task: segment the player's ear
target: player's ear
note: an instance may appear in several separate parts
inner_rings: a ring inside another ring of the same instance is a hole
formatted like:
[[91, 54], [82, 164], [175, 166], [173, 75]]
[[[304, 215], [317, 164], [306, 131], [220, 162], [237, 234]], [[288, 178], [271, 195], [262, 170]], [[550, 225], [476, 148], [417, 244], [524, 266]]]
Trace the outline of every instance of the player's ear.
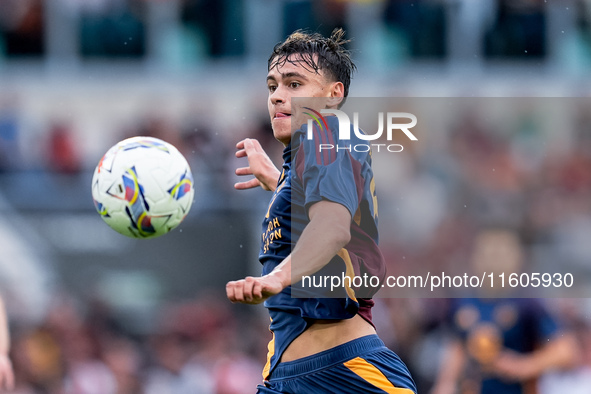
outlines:
[[343, 100], [344, 98], [344, 86], [342, 82], [334, 82], [331, 87], [331, 89], [330, 94], [331, 94], [327, 104], [329, 108], [338, 108]]

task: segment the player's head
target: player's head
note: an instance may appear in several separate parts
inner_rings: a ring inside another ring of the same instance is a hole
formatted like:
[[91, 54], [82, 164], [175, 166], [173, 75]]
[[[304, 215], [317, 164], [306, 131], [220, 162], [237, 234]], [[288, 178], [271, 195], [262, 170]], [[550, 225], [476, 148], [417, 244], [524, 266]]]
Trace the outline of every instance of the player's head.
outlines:
[[[515, 230], [502, 227], [491, 227], [480, 230], [474, 241], [471, 259], [473, 272], [478, 276], [483, 274], [490, 275], [496, 280], [500, 275], [504, 275], [519, 274], [523, 272], [526, 257], [524, 249], [518, 234]], [[501, 286], [489, 285], [490, 281], [486, 281], [482, 287], [483, 292], [489, 297], [495, 297], [507, 292], [511, 288]]]
[[321, 74], [330, 82], [339, 82], [343, 84], [343, 96], [347, 98], [352, 74], [356, 68], [351, 58], [350, 52], [343, 46], [350, 41], [344, 38], [345, 30], [339, 28], [334, 30], [330, 37], [325, 37], [318, 33], [308, 33], [298, 29], [284, 41], [277, 44], [268, 60], [268, 71], [278, 66], [280, 67], [288, 63], [296, 63], [309, 71]]
[[330, 37], [325, 37], [317, 33], [308, 33], [299, 30], [293, 33], [284, 41], [276, 45], [268, 61], [267, 83], [269, 91], [268, 107], [275, 137], [286, 145], [291, 137], [291, 97], [327, 97], [326, 107], [337, 108], [343, 103], [343, 99], [348, 95], [352, 72], [356, 68], [350, 57], [350, 53], [344, 46], [348, 41], [344, 39], [345, 32], [341, 29], [335, 29]]

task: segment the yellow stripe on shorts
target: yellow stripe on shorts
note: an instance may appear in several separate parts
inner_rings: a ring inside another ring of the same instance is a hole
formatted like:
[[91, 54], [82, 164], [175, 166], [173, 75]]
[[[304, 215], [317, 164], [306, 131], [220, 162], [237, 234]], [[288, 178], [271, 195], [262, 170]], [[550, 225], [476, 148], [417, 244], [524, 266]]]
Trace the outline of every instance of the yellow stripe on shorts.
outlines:
[[[268, 347], [267, 360], [262, 372], [263, 380], [267, 380], [269, 377], [270, 368], [271, 364], [271, 359], [275, 353], [275, 335], [272, 331], [272, 338], [268, 345]], [[271, 320], [270, 318], [271, 322], [272, 324], [272, 318]]]
[[354, 373], [372, 385], [383, 390], [387, 393], [394, 394], [413, 394], [415, 392], [407, 388], [398, 388], [393, 385], [378, 368], [360, 357], [357, 357], [344, 363], [345, 366]]
[[[350, 279], [350, 283], [352, 283], [355, 275], [354, 269], [349, 253], [346, 249], [342, 248], [337, 254], [345, 263], [346, 269], [345, 275]], [[355, 296], [355, 290], [346, 284], [348, 283], [344, 283], [345, 291], [346, 289], [347, 294], [353, 301], [358, 302]]]

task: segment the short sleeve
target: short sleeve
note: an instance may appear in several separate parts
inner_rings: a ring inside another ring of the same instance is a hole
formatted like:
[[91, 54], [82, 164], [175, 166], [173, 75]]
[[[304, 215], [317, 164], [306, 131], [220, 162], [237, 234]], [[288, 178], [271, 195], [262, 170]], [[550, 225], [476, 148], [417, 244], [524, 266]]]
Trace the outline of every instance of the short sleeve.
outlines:
[[309, 139], [305, 133], [298, 134], [299, 149], [295, 155], [296, 179], [301, 183], [304, 198], [303, 205], [307, 211], [314, 203], [325, 200], [341, 204], [347, 208], [353, 218], [357, 210], [363, 187], [363, 180], [361, 176], [361, 166], [357, 160], [351, 156], [350, 145], [338, 140], [335, 128], [337, 128], [336, 118], [327, 117], [328, 131], [326, 127], [313, 126], [313, 138]]

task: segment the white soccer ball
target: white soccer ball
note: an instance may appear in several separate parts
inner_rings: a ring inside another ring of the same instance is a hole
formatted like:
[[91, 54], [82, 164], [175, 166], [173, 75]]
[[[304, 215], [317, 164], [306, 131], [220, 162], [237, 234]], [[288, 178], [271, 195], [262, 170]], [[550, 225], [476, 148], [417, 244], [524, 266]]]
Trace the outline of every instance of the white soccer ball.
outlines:
[[92, 195], [96, 209], [103, 219], [111, 228], [124, 235], [135, 238], [154, 238], [169, 232], [180, 224], [189, 212], [193, 201], [194, 194], [193, 177], [189, 166], [183, 155], [172, 145], [159, 139], [150, 137], [134, 137], [122, 141], [110, 148], [100, 161], [95, 170], [92, 181]]

